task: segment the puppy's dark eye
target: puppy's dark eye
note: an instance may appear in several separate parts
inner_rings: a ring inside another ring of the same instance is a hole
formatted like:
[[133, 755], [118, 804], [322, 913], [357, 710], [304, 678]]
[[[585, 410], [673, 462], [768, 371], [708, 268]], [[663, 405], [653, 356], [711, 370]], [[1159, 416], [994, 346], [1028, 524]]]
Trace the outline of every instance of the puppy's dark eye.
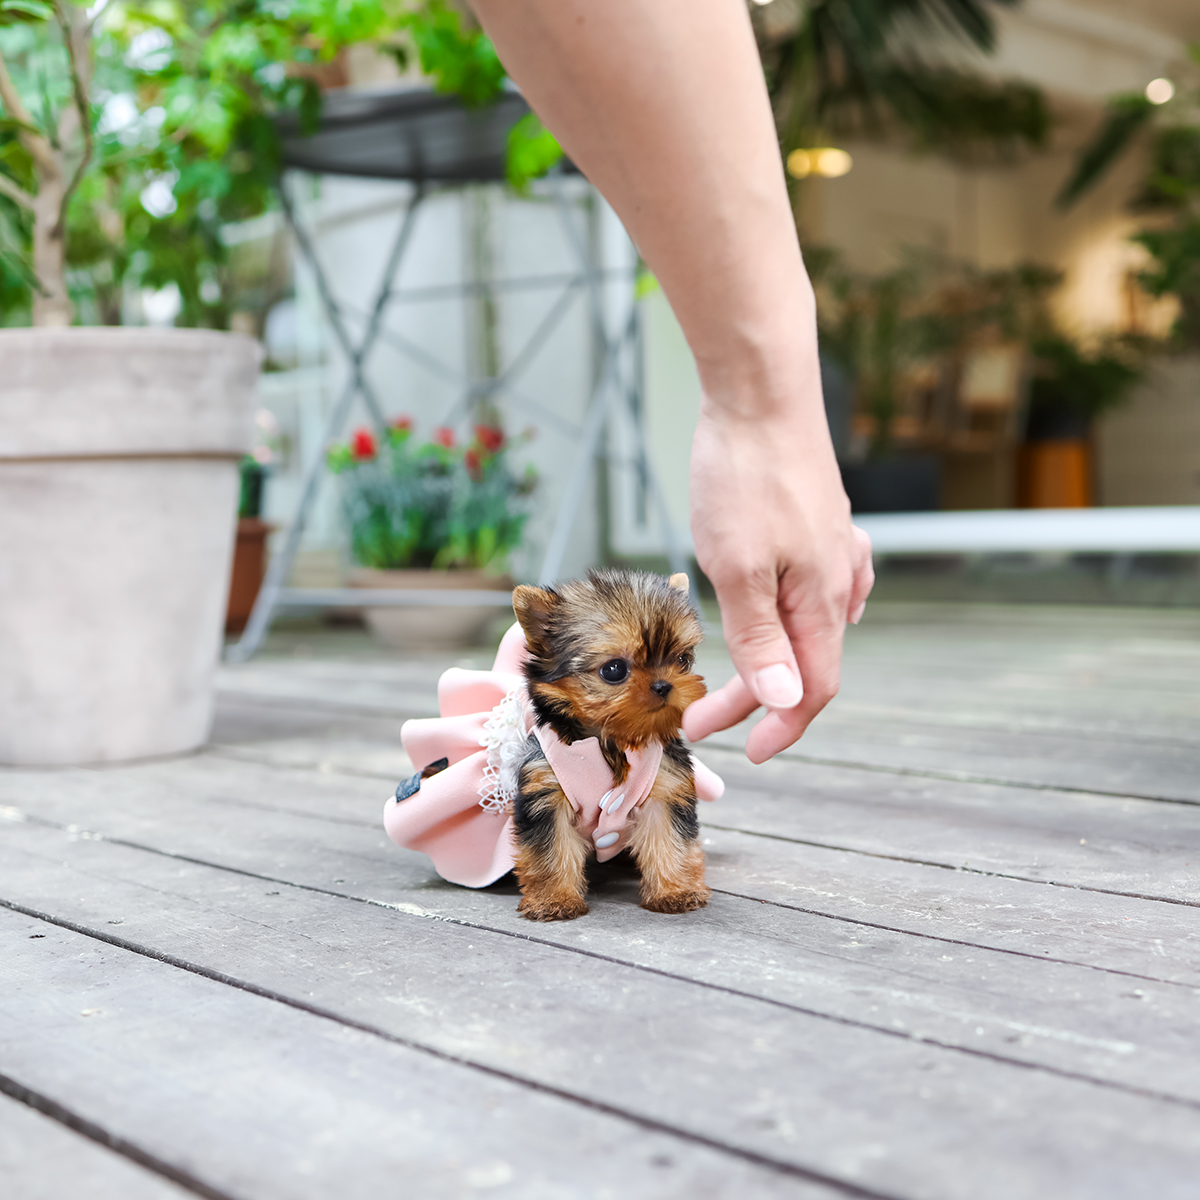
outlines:
[[693, 664], [693, 658], [691, 654], [686, 652], [678, 655], [677, 663], [680, 669], [684, 671], [691, 671]]
[[624, 681], [628, 677], [629, 668], [625, 660], [619, 659], [613, 659], [602, 665], [599, 670], [599, 674], [604, 681], [611, 684], [617, 684]]

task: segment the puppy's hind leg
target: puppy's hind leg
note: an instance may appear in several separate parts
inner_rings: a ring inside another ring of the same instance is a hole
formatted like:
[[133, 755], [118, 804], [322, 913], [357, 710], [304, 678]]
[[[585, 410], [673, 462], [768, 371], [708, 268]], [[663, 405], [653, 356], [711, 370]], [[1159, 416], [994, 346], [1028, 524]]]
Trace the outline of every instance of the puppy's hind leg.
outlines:
[[575, 809], [560, 787], [536, 740], [531, 738], [530, 752], [521, 769], [519, 791], [513, 808], [518, 847], [515, 869], [523, 896], [517, 911], [527, 919], [545, 921], [574, 919], [587, 913], [585, 869], [589, 846], [577, 829]]
[[700, 845], [694, 786], [689, 765], [676, 764], [665, 758], [658, 779], [640, 810], [629, 843], [642, 874], [641, 905], [653, 912], [682, 913], [704, 907], [712, 894], [704, 879], [704, 855]]

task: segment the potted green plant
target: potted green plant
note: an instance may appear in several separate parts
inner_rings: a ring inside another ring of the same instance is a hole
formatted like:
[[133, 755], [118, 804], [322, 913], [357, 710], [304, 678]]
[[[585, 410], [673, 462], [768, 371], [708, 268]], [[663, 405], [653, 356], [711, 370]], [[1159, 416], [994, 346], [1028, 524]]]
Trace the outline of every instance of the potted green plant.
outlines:
[[920, 300], [920, 273], [909, 267], [876, 277], [847, 271], [833, 255], [808, 255], [817, 286], [820, 344], [823, 358], [836, 366], [849, 382], [850, 402], [861, 423], [869, 428], [864, 453], [844, 455], [841, 474], [854, 512], [936, 510], [940, 497], [939, 462], [934, 455], [898, 447], [894, 432], [905, 375], [936, 350]]
[[[356, 565], [348, 577], [351, 586], [364, 588], [510, 590], [513, 582], [507, 573], [508, 555], [521, 544], [536, 476], [531, 466], [518, 475], [511, 466], [512, 444], [496, 424], [476, 424], [470, 441], [463, 446], [450, 428], [438, 428], [429, 442], [415, 439], [411, 419], [400, 416], [381, 437], [366, 429], [358, 429], [349, 441], [331, 446], [327, 458], [329, 469], [340, 477], [351, 556]], [[399, 646], [455, 646], [471, 643], [482, 634], [497, 609], [484, 606], [366, 608], [368, 626], [382, 641]]]
[[1060, 208], [1069, 208], [1098, 183], [1124, 154], [1140, 143], [1148, 150], [1147, 168], [1129, 207], [1147, 219], [1147, 225], [1132, 238], [1146, 250], [1149, 262], [1137, 279], [1153, 297], [1173, 296], [1179, 304], [1170, 349], [1194, 353], [1200, 350], [1200, 81], [1195, 66], [1200, 63], [1200, 43], [1190, 47], [1192, 65], [1184, 69], [1191, 77], [1178, 80], [1154, 79], [1142, 93], [1119, 94], [1110, 98], [1105, 119], [1092, 141], [1081, 150], [1072, 174], [1057, 197]]
[[121, 0], [86, 8], [69, 0], [0, 0], [0, 297], [6, 305], [0, 337], [0, 511], [0, 558], [10, 582], [0, 597], [0, 763], [60, 764], [133, 758], [189, 750], [207, 738], [227, 591], [241, 458], [249, 443], [250, 408], [261, 351], [252, 339], [210, 329], [72, 328], [73, 320], [117, 321], [128, 289], [170, 279], [179, 290], [183, 324], [225, 325], [220, 278], [204, 270], [220, 267], [219, 225], [238, 196], [247, 201], [273, 168], [268, 115], [275, 103], [314, 108], [315, 84], [293, 76], [289, 64], [327, 58], [386, 23], [386, 8], [373, 0], [314, 0], [298, 7], [221, 0], [170, 5]]
[[258, 409], [254, 419], [255, 439], [251, 451], [241, 460], [237, 526], [225, 625], [226, 633], [241, 633], [248, 621], [265, 575], [267, 539], [274, 527], [262, 518], [266, 482], [271, 468], [279, 459], [281, 438], [278, 421], [268, 409]]

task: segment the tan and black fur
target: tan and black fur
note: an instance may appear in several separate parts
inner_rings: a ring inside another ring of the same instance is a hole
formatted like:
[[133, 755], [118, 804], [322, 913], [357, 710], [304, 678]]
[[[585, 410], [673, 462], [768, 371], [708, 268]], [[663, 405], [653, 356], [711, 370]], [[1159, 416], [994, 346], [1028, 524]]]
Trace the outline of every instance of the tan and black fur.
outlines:
[[[554, 589], [523, 586], [514, 591], [514, 607], [531, 652], [525, 670], [538, 725], [548, 725], [566, 743], [596, 736], [618, 787], [630, 773], [625, 749], [639, 749], [655, 738], [664, 744], [662, 765], [649, 796], [630, 817], [630, 849], [642, 873], [641, 904], [652, 911], [678, 913], [703, 907], [711, 894], [704, 881], [704, 856], [699, 844], [695, 786], [690, 756], [679, 736], [684, 708], [705, 694], [704, 680], [693, 672], [694, 652], [703, 632], [687, 597], [687, 577], [599, 571]], [[516, 871], [523, 895], [518, 911], [532, 920], [569, 920], [587, 913], [585, 867], [593, 844], [578, 828], [575, 809], [558, 784], [536, 738], [530, 736], [513, 812], [518, 848]], [[621, 674], [617, 662], [624, 663], [625, 677], [614, 683], [600, 673]]]

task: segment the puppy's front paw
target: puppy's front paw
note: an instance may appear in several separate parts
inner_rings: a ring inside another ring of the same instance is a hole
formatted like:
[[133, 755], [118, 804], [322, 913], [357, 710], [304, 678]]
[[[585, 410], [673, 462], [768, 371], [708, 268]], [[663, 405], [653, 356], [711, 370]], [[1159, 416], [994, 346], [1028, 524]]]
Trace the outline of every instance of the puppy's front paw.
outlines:
[[518, 913], [527, 919], [539, 921], [573, 920], [586, 914], [590, 911], [585, 900], [578, 896], [565, 896], [560, 894], [552, 896], [524, 896], [518, 906]]
[[651, 911], [663, 913], [682, 913], [696, 910], [705, 906], [711, 895], [710, 889], [704, 887], [698, 890], [685, 890], [661, 893], [643, 897], [641, 906]]

